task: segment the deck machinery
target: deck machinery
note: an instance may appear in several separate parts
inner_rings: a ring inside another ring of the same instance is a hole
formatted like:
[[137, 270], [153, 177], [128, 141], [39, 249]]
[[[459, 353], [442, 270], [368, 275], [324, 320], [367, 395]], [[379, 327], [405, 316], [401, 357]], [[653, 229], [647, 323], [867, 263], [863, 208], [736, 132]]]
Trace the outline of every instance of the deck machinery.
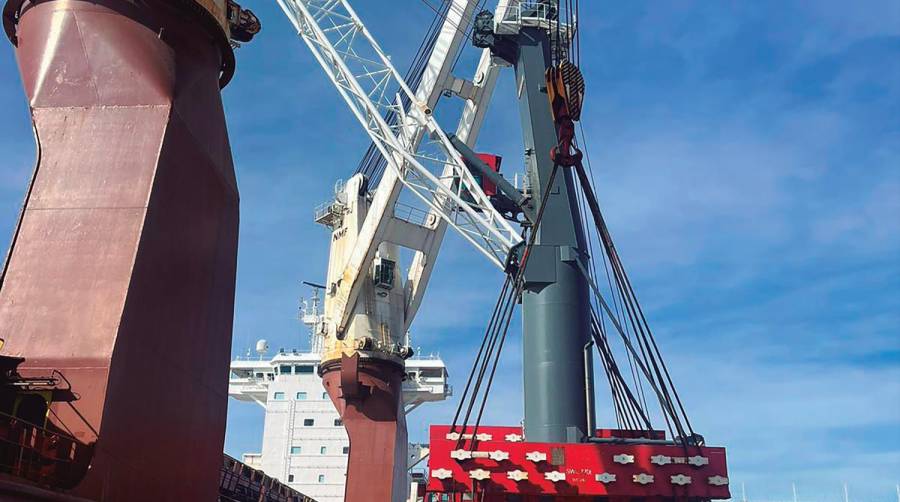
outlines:
[[[326, 350], [321, 367], [325, 386], [347, 425], [351, 445], [346, 500], [401, 500], [399, 451], [405, 444], [405, 426], [399, 413], [399, 382], [403, 360], [410, 352], [403, 340], [424, 293], [445, 229], [450, 226], [508, 275], [505, 305], [523, 304], [524, 427], [484, 427], [471, 407], [449, 426], [432, 426], [428, 493], [454, 498], [473, 493], [486, 500], [553, 496], [568, 500], [707, 500], [729, 498], [724, 449], [707, 447], [691, 427], [614, 248], [576, 146], [574, 123], [580, 115], [584, 84], [573, 58], [577, 2], [500, 0], [495, 12], [474, 13], [475, 1], [445, 1], [444, 25], [424, 73], [401, 76], [346, 0], [279, 0], [281, 7], [372, 140], [371, 152], [382, 162], [382, 181], [363, 170], [337, 189], [335, 200], [318, 210], [316, 219], [332, 229], [325, 318], [322, 329]], [[471, 151], [497, 74], [503, 66], [514, 69], [523, 134], [526, 188], [518, 190], [497, 173], [495, 158]], [[483, 408], [512, 311], [495, 312], [472, 371], [477, 381], [461, 398], [473, 404], [480, 391]], [[672, 437], [652, 427], [644, 396], [629, 389], [614, 360], [606, 332], [621, 334], [631, 360], [656, 394]], [[618, 429], [595, 429], [594, 420], [592, 349], [596, 345], [607, 374], [620, 424]], [[593, 228], [616, 277], [615, 315], [594, 281], [587, 228]], [[449, 75], [448, 66], [470, 26], [474, 44], [484, 50], [476, 77], [470, 82]], [[466, 106], [456, 135], [443, 132], [432, 112], [442, 92], [466, 98]], [[401, 216], [401, 188], [425, 206], [426, 217], [417, 222]], [[411, 249], [415, 255], [404, 283], [398, 267], [399, 248]]]

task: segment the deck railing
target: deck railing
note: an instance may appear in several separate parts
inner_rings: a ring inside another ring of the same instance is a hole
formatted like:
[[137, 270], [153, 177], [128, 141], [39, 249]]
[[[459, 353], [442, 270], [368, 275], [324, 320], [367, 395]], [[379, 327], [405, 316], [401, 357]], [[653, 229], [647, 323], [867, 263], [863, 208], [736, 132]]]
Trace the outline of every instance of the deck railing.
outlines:
[[28, 480], [42, 486], [66, 489], [72, 488], [78, 484], [87, 472], [93, 455], [93, 445], [85, 444], [66, 434], [48, 429], [4, 413], [0, 413], [0, 472]]

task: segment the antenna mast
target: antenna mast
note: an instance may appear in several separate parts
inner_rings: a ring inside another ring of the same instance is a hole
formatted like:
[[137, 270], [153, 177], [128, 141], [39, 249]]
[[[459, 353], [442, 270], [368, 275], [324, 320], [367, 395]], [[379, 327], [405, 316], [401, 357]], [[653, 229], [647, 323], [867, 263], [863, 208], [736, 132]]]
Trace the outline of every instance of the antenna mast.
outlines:
[[299, 319], [308, 329], [310, 351], [317, 354], [321, 354], [323, 350], [323, 335], [322, 330], [323, 314], [320, 308], [321, 302], [320, 292], [326, 288], [322, 285], [305, 281], [302, 281], [303, 284], [309, 286], [313, 292], [312, 298], [307, 300], [301, 297], [300, 306]]

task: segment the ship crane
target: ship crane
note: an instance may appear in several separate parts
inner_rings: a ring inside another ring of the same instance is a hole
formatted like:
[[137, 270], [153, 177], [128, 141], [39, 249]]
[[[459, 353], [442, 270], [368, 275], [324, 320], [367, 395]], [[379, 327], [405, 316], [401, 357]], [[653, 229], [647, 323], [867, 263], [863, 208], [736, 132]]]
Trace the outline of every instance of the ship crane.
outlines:
[[[458, 27], [467, 21], [478, 2], [453, 1], [443, 29], [416, 93], [410, 88], [347, 1], [311, 0], [278, 0], [282, 8], [390, 167], [374, 193], [357, 236], [337, 281], [330, 283], [332, 334], [339, 339], [345, 339], [354, 301], [362, 289], [363, 270], [374, 260], [378, 243], [391, 236], [417, 251], [417, 260], [427, 260], [427, 246], [415, 243], [432, 241], [439, 226], [433, 217], [439, 217], [497, 266], [502, 268], [510, 250], [523, 239], [509, 221], [495, 209], [446, 133], [440, 127], [431, 113], [438, 99], [451, 83], [450, 68], [464, 35]], [[483, 118], [482, 102], [490, 97], [497, 70], [490, 57], [483, 57], [476, 74], [477, 83], [466, 82], [470, 97], [457, 136], [464, 142], [478, 129]], [[399, 198], [402, 185], [432, 210], [425, 226], [399, 220], [391, 214]], [[328, 217], [340, 218], [347, 209], [345, 200], [328, 207]], [[417, 290], [424, 274], [411, 276], [407, 287]], [[387, 123], [386, 115], [398, 116], [396, 123]], [[426, 146], [419, 149], [424, 138]]]
[[[613, 244], [582, 161], [574, 124], [580, 118], [585, 86], [577, 65], [577, 0], [500, 0], [496, 12], [480, 12], [474, 18], [472, 40], [483, 52], [476, 78], [469, 82], [450, 76], [450, 69], [477, 2], [451, 1], [440, 36], [415, 92], [405, 81], [346, 0], [277, 0], [372, 142], [388, 167], [374, 191], [363, 173], [336, 187], [336, 199], [317, 211], [317, 221], [333, 228], [323, 327], [325, 351], [320, 369], [326, 389], [344, 419], [351, 442], [346, 499], [351, 502], [367, 500], [400, 500], [405, 476], [397, 453], [405, 449], [405, 425], [398, 391], [404, 359], [412, 352], [402, 343], [421, 301], [446, 227], [452, 228], [508, 276], [478, 353], [452, 426], [432, 426], [429, 492], [459, 498], [464, 493], [477, 494], [480, 500], [505, 500], [509, 494], [529, 499], [550, 495], [563, 500], [592, 500], [597, 496], [666, 501], [723, 499], [729, 497], [724, 448], [709, 447], [694, 431]], [[472, 148], [500, 65], [514, 68], [523, 134], [528, 194], [511, 186]], [[524, 427], [485, 427], [480, 422], [516, 303], [522, 303], [525, 410]], [[593, 351], [596, 347], [609, 383], [619, 428], [597, 430], [594, 423]], [[456, 134], [445, 133], [433, 116], [438, 97], [448, 89], [469, 100]], [[592, 234], [612, 272], [609, 287], [615, 307], [604, 298], [593, 270]], [[429, 208], [422, 222], [399, 216], [401, 188]], [[630, 388], [616, 362], [610, 338], [621, 337], [637, 388]], [[643, 388], [644, 380], [657, 400], [671, 437], [653, 427]], [[400, 246], [416, 252], [402, 289], [397, 263]]]
[[[469, 25], [479, 1], [453, 0], [447, 3], [442, 24], [433, 35], [430, 54], [416, 77], [416, 89], [402, 77], [347, 1], [278, 0], [281, 7], [370, 138], [374, 149], [388, 166], [375, 187], [377, 173], [361, 172], [336, 186], [335, 199], [316, 210], [316, 221], [331, 228], [331, 245], [325, 293], [324, 321], [321, 325], [324, 349], [320, 369], [324, 384], [343, 419], [351, 444], [348, 465], [347, 500], [403, 500], [406, 493], [406, 430], [400, 391], [404, 360], [413, 354], [406, 335], [421, 303], [447, 227], [453, 228], [496, 266], [503, 268], [511, 250], [523, 240], [511, 221], [492, 204], [499, 198], [486, 195], [475, 175], [500, 181], [493, 171], [481, 172], [463, 160], [455, 145], [474, 145], [500, 68], [488, 49], [484, 50], [472, 80], [457, 79], [451, 71], [467, 34], [460, 27]], [[466, 100], [457, 129], [451, 136], [443, 131], [432, 114], [440, 97], [448, 92]], [[400, 247], [415, 251], [404, 282], [399, 266]], [[413, 209], [399, 201], [403, 190], [424, 205], [425, 210]]]
[[[277, 0], [369, 137], [387, 168], [380, 183], [366, 170], [343, 185], [318, 219], [332, 228], [331, 257], [325, 292], [323, 381], [347, 426], [351, 441], [347, 501], [395, 501], [405, 493], [405, 424], [400, 392], [404, 358], [410, 355], [406, 334], [424, 295], [445, 230], [451, 227], [507, 276], [452, 425], [431, 428], [428, 491], [444, 500], [517, 500], [704, 501], [729, 497], [725, 453], [694, 432], [612, 240], [584, 166], [575, 133], [583, 99], [577, 39], [578, 0], [500, 0], [496, 11], [475, 14], [471, 41], [483, 50], [478, 74], [469, 82], [450, 74], [478, 1], [445, 0], [444, 22], [420, 77], [403, 78], [346, 0]], [[33, 493], [38, 486], [73, 487], [72, 496], [114, 500], [163, 498], [212, 499], [225, 427], [224, 375], [232, 328], [238, 228], [238, 194], [219, 92], [236, 67], [233, 49], [259, 32], [258, 19], [231, 0], [110, 0], [95, 2], [6, 0], [2, 24], [16, 50], [31, 113], [39, 156], [0, 279], [0, 337], [6, 341], [8, 385], [44, 382], [65, 399], [39, 397], [49, 389], [25, 388], [36, 408], [12, 410], [1, 421], [20, 438], [7, 445], [20, 479], [14, 493]], [[471, 151], [500, 66], [512, 67], [522, 126], [527, 193], [520, 193], [497, 174], [499, 162]], [[516, 304], [523, 311], [524, 424], [516, 427], [482, 426], [481, 419]], [[612, 395], [617, 429], [598, 429], [594, 426], [593, 349], [599, 351]], [[456, 134], [444, 132], [432, 114], [443, 91], [468, 100]], [[615, 338], [620, 337], [634, 377], [650, 386], [630, 388], [612, 355]], [[401, 191], [427, 208], [423, 219], [406, 217], [400, 210]], [[594, 255], [607, 259], [609, 302], [599, 284]], [[256, 475], [226, 458], [223, 480]], [[416, 252], [404, 281], [397, 265], [401, 246]], [[161, 383], [189, 366], [193, 374], [174, 391]], [[146, 469], [167, 464], [173, 456], [191, 459], [174, 469]], [[658, 416], [648, 414], [647, 396], [660, 404]], [[269, 490], [274, 485], [263, 479], [254, 488]], [[31, 442], [37, 426], [46, 440]], [[653, 427], [661, 415], [668, 432]]]

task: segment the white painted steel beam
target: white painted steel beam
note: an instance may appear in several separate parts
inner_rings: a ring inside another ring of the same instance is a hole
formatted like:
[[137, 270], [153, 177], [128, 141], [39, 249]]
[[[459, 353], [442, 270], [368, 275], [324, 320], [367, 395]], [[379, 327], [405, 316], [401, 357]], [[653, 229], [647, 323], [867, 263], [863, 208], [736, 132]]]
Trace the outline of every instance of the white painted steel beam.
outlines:
[[[476, 1], [454, 0], [417, 93], [413, 93], [346, 0], [277, 0], [285, 13], [387, 162], [389, 167], [373, 199], [367, 217], [332, 295], [332, 319], [337, 333], [342, 333], [346, 327], [365, 275], [390, 222], [388, 217], [397, 200], [401, 183], [428, 206], [432, 211], [498, 266], [502, 267], [509, 250], [522, 240], [515, 228], [496, 211], [432, 115], [431, 110], [448, 80], [451, 64], [466, 34], [459, 28], [475, 8]], [[383, 117], [389, 111], [404, 117], [394, 125], [388, 124]], [[390, 95], [396, 89], [413, 103], [408, 109], [403, 109], [397, 94]]]
[[[474, 86], [472, 99], [467, 100], [455, 135], [468, 146], [473, 147], [479, 134], [497, 82], [501, 67], [494, 62], [489, 50], [484, 48], [473, 81]], [[432, 239], [425, 248], [415, 252], [408, 274], [407, 283], [406, 330], [410, 329], [411, 324], [422, 302], [448, 225], [446, 219], [439, 218], [437, 212], [432, 210], [427, 221], [434, 221], [434, 230]], [[448, 165], [440, 177], [445, 181], [452, 177], [452, 168]]]

